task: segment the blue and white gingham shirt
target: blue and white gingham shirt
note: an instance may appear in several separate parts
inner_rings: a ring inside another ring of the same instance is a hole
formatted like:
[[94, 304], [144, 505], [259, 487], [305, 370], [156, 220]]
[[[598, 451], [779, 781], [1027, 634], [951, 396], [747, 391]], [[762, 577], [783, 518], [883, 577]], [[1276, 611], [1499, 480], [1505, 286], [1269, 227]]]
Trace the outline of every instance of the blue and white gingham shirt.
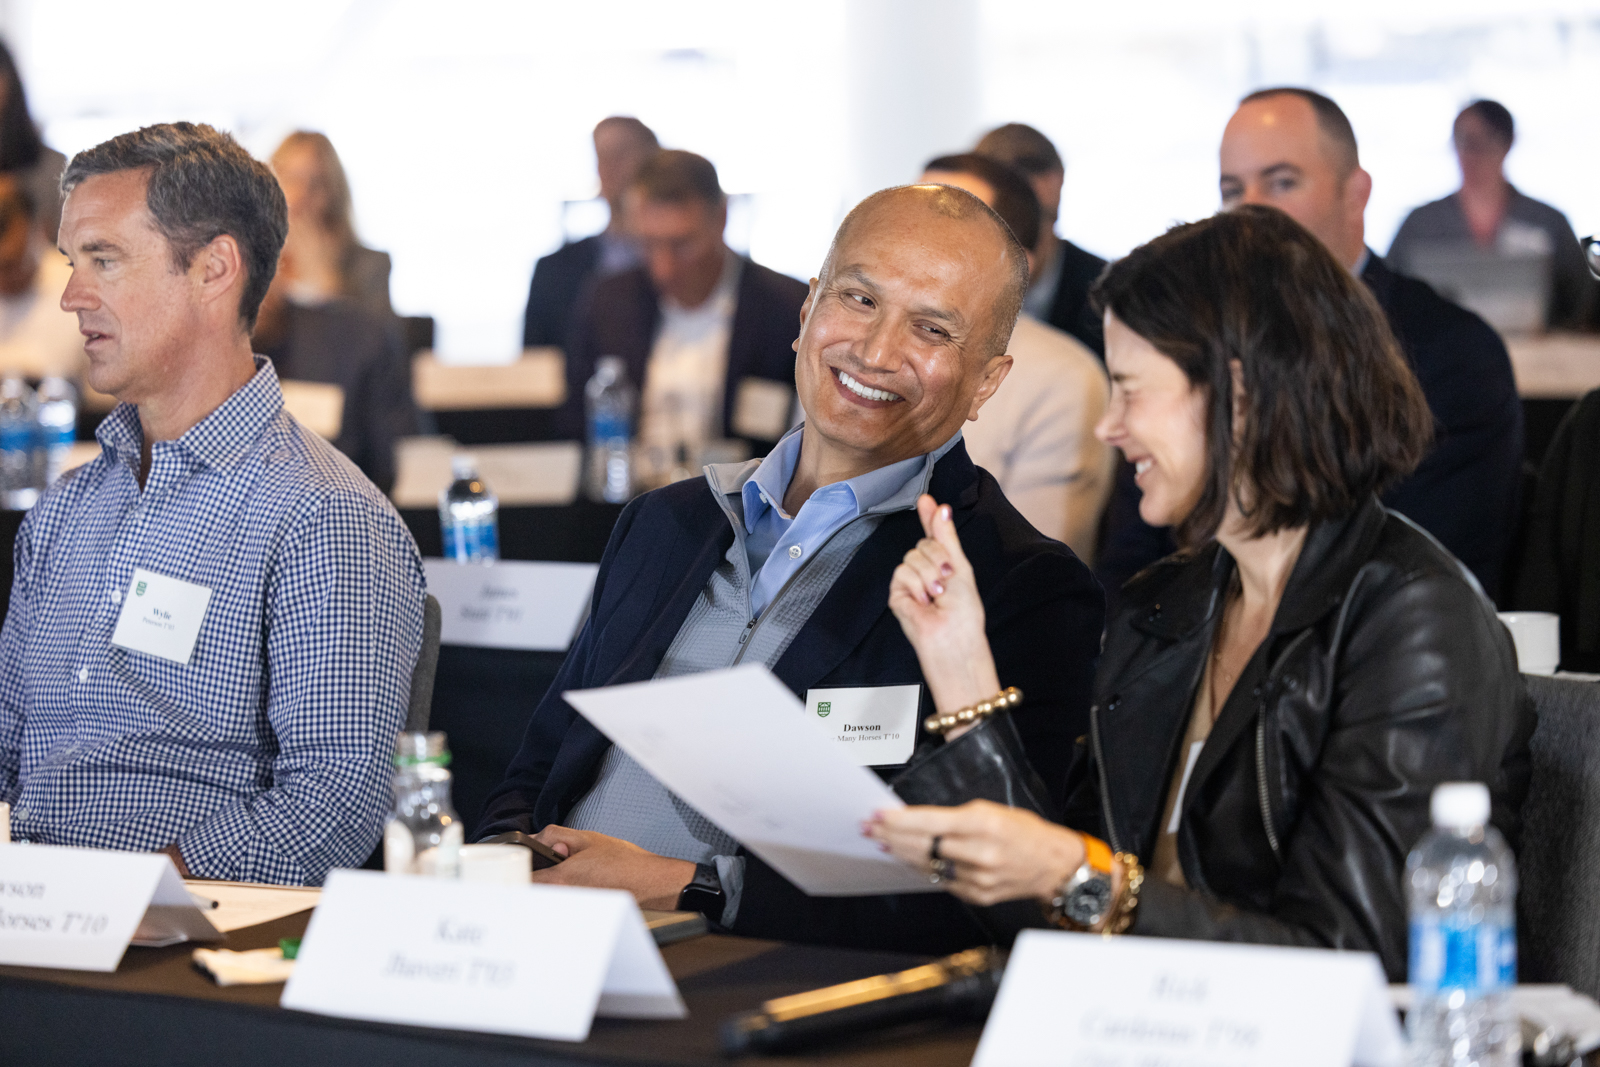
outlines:
[[[255, 377], [176, 441], [154, 443], [146, 487], [137, 484], [142, 432], [136, 407], [122, 404], [100, 426], [101, 457], [62, 478], [27, 515], [16, 540], [14, 589], [0, 642], [0, 799], [11, 801], [13, 835], [32, 842], [150, 851], [177, 843], [190, 869], [200, 877], [319, 885], [332, 867], [358, 865], [376, 844], [389, 806], [392, 746], [405, 715], [422, 629], [424, 581], [416, 545], [388, 502], [347, 459], [287, 415], [272, 364], [258, 356]], [[213, 590], [190, 660], [184, 665], [110, 644], [135, 566]]]

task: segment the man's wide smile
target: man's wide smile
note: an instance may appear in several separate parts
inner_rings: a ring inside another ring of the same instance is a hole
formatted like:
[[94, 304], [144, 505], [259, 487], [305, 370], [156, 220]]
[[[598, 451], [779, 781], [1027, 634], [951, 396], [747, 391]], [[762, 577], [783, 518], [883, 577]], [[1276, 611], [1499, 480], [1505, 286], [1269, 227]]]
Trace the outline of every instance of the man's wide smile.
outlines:
[[905, 399], [897, 394], [884, 390], [871, 387], [866, 385], [842, 370], [833, 367], [833, 373], [837, 381], [852, 394], [865, 400], [886, 403], [892, 403]]

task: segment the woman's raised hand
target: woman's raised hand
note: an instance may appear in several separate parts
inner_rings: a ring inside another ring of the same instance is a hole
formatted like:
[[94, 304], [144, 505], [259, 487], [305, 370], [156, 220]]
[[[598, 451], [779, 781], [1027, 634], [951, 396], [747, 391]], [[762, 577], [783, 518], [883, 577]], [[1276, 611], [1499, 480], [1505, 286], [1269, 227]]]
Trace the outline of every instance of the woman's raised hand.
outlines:
[[937, 710], [947, 713], [996, 696], [1001, 688], [985, 634], [985, 613], [971, 566], [960, 545], [949, 505], [939, 505], [925, 493], [916, 504], [925, 535], [896, 568], [891, 581], [889, 604], [917, 655]]

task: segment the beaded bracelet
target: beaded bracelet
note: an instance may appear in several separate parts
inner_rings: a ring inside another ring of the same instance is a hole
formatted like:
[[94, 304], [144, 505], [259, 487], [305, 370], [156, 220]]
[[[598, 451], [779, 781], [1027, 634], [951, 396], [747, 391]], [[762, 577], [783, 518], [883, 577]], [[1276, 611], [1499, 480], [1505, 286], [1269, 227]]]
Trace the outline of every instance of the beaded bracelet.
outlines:
[[993, 698], [952, 712], [929, 716], [924, 723], [925, 729], [931, 733], [942, 735], [954, 728], [981, 720], [999, 710], [1016, 706], [1021, 703], [1024, 694], [1015, 686], [1007, 688]]

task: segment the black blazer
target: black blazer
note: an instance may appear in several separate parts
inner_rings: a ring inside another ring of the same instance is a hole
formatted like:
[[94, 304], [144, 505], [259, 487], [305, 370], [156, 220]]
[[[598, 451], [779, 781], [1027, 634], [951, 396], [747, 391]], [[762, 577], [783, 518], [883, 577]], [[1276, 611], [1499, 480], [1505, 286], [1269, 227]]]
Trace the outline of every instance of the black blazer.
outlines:
[[552, 346], [564, 347], [567, 343], [574, 312], [582, 300], [599, 264], [602, 250], [602, 238], [598, 235], [567, 244], [537, 261], [531, 283], [525, 313], [523, 347]]
[[340, 299], [314, 306], [287, 305], [284, 334], [276, 345], [259, 350], [273, 360], [279, 379], [337, 384], [345, 392], [340, 434], [331, 442], [361, 469], [382, 492], [389, 492], [396, 478], [395, 447], [399, 438], [419, 433], [420, 417], [412, 396], [410, 364], [397, 321], [391, 316], [380, 317], [352, 301]]
[[[1176, 838], [1187, 890], [1147, 878], [1132, 931], [1143, 935], [1356, 949], [1378, 953], [1392, 982], [1406, 975], [1408, 901], [1402, 884], [1407, 853], [1428, 828], [1431, 788], [1443, 781], [1482, 781], [1492, 790], [1492, 819], [1514, 846], [1530, 773], [1528, 742], [1535, 721], [1508, 636], [1489, 603], [1434, 541], [1372, 500], [1354, 515], [1312, 527], [1266, 638], [1234, 686], [1190, 775]], [[1085, 751], [1074, 769], [1065, 821], [1148, 861], [1158, 837], [1169, 787], [1220, 615], [1219, 607], [1235, 569], [1229, 554], [1214, 543], [1190, 559], [1167, 559], [1132, 582], [1108, 631]]]
[[[638, 268], [599, 280], [576, 318], [568, 341], [566, 365], [567, 395], [560, 419], [564, 433], [580, 440], [585, 434], [584, 389], [601, 355], [615, 355], [624, 358], [633, 388], [641, 389], [660, 318], [658, 297], [645, 269]], [[733, 414], [740, 381], [749, 376], [779, 382], [794, 393], [794, 354], [792, 345], [798, 335], [800, 311], [809, 290], [806, 284], [745, 259], [741, 273], [735, 314], [730, 331], [723, 408], [724, 435], [733, 438]], [[765, 455], [776, 439], [765, 440], [745, 438], [755, 455]]]
[[[1435, 421], [1435, 442], [1415, 472], [1385, 495], [1383, 504], [1420, 524], [1473, 573], [1491, 598], [1499, 599], [1501, 574], [1516, 526], [1523, 452], [1523, 414], [1508, 354], [1498, 335], [1477, 315], [1442, 298], [1424, 282], [1394, 272], [1371, 250], [1362, 278], [1380, 304], [1419, 381]], [[1137, 572], [1176, 548], [1168, 530], [1149, 527], [1138, 515], [1139, 493], [1127, 463], [1120, 463], [1107, 511], [1106, 529], [1095, 571], [1115, 602], [1118, 590]]]
[[1099, 316], [1094, 313], [1089, 301], [1089, 291], [1106, 265], [1106, 261], [1061, 238], [1058, 242], [1058, 253], [1061, 263], [1059, 282], [1046, 321], [1073, 336], [1104, 360], [1103, 327]]
[[1377, 299], [1419, 380], [1436, 423], [1436, 442], [1415, 472], [1385, 496], [1384, 505], [1416, 521], [1471, 570], [1492, 598], [1500, 594], [1500, 577], [1516, 526], [1523, 455], [1523, 413], [1509, 357], [1502, 339], [1478, 315], [1441, 297], [1425, 282], [1394, 272], [1371, 250], [1362, 277]]
[[[593, 611], [548, 692], [534, 710], [521, 749], [486, 806], [479, 837], [517, 828], [529, 833], [562, 821], [593, 785], [610, 742], [561, 698], [562, 691], [648, 680], [735, 538], [728, 520], [703, 480], [687, 480], [644, 495], [626, 507], [607, 547], [593, 594]], [[1014, 716], [1030, 759], [1056, 799], [1062, 797], [1074, 740], [1086, 730], [1088, 699], [1104, 616], [1100, 588], [1069, 549], [1035, 531], [1005, 499], [993, 477], [974, 466], [959, 443], [936, 466], [929, 489], [935, 499], [952, 504], [955, 522], [984, 597], [988, 634], [1003, 684], [1019, 686], [1027, 699]], [[857, 552], [775, 667], [774, 674], [800, 696], [813, 687], [921, 684], [918, 660], [886, 603], [891, 573], [922, 535], [914, 510], [888, 515]], [[809, 898], [753, 856], [747, 856], [743, 895], [732, 931], [749, 936], [939, 954], [986, 942], [989, 936], [954, 898], [941, 894], [845, 898]], [[922, 714], [933, 711], [924, 689]]]

